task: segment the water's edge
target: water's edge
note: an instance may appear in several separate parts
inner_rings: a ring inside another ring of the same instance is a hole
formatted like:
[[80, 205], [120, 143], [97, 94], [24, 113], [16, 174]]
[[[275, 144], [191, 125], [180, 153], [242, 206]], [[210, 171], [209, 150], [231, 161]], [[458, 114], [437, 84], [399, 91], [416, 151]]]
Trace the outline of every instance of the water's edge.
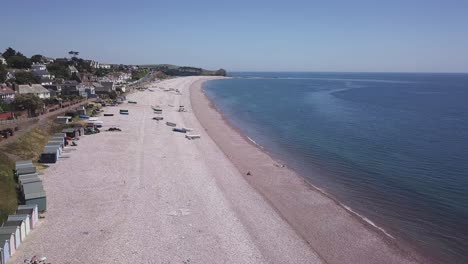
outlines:
[[[420, 250], [415, 248], [406, 241], [397, 236], [393, 235], [386, 231], [384, 227], [363, 215], [361, 215], [329, 193], [325, 190], [317, 186], [307, 177], [306, 177], [293, 168], [289, 167], [283, 160], [282, 158], [276, 156], [271, 153], [267, 149], [256, 142], [248, 136], [232, 122], [206, 93], [205, 88], [205, 84], [210, 81], [206, 81], [201, 84], [200, 92], [207, 102], [209, 108], [218, 113], [222, 118], [225, 125], [230, 129], [236, 132], [241, 137], [244, 139], [245, 143], [249, 144], [254, 147], [259, 151], [267, 155], [280, 166], [285, 165], [285, 169], [290, 171], [299, 178], [310, 188], [331, 200], [342, 209], [346, 211], [350, 216], [357, 220], [367, 228], [383, 239], [387, 244], [401, 252], [406, 256], [407, 256], [422, 263], [431, 263], [433, 262], [428, 260], [426, 254], [422, 254]], [[221, 146], [218, 147], [230, 158], [234, 165], [240, 169], [236, 162], [231, 159], [231, 155], [224, 150]], [[260, 192], [264, 197], [272, 206], [276, 210], [281, 214], [272, 201]], [[198, 88], [190, 87], [190, 93], [194, 92], [193, 90]], [[305, 237], [304, 236], [296, 230], [301, 237]], [[245, 177], [244, 173], [240, 170], [241, 174]], [[199, 119], [200, 123], [203, 125], [202, 121]], [[210, 134], [210, 133], [207, 129], [207, 133]], [[258, 190], [254, 185], [253, 187]], [[288, 220], [283, 217], [283, 219]]]

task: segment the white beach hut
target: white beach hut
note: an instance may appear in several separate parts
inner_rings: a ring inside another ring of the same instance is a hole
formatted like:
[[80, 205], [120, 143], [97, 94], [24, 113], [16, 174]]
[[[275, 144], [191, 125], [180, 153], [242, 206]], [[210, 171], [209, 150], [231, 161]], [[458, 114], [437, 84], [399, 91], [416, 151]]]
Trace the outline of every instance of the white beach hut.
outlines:
[[23, 242], [26, 236], [26, 229], [24, 220], [8, 221], [4, 222], [3, 227], [10, 227], [12, 226], [19, 227], [20, 232], [20, 236], [21, 242]]
[[19, 227], [17, 226], [10, 226], [6, 227], [0, 227], [0, 234], [13, 234], [14, 236], [14, 241], [15, 247], [14, 245], [15, 250], [18, 249], [21, 243], [21, 232]]
[[25, 235], [27, 236], [31, 230], [30, 225], [29, 215], [9, 215], [7, 221], [15, 221], [22, 220], [25, 224]]
[[8, 261], [10, 257], [10, 244], [9, 235], [0, 235], [0, 263], [2, 264], [6, 264]]
[[15, 251], [14, 234], [12, 233], [10, 234], [0, 234], [0, 243], [4, 242], [2, 241], [8, 242], [8, 247], [10, 256], [14, 254], [16, 250]]
[[29, 205], [18, 205], [18, 210], [31, 209], [32, 209], [32, 217], [35, 226], [37, 225], [39, 221], [39, 217], [38, 206], [37, 204], [33, 204]]

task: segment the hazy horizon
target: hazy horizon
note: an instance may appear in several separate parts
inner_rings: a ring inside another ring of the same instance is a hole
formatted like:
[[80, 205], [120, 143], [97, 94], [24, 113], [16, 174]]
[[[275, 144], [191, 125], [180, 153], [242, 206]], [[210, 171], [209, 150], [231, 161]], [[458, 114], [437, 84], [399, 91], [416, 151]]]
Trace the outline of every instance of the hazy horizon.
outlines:
[[5, 2], [2, 7], [3, 21], [15, 21], [4, 28], [0, 44], [2, 51], [10, 46], [28, 56], [39, 54], [54, 57], [67, 57], [69, 49], [79, 51], [82, 58], [93, 59], [103, 63], [130, 64], [170, 64], [202, 67], [208, 69], [224, 68], [231, 72], [247, 71], [320, 72], [357, 72], [468, 73], [468, 28], [467, 4], [456, 1], [414, 1], [410, 3], [400, 0], [389, 3], [378, 3], [368, 0], [348, 2], [332, 1], [313, 3], [309, 1], [293, 1], [278, 3], [266, 1], [239, 1], [220, 4], [212, 0], [199, 1], [195, 3], [172, 3], [145, 0], [126, 2], [84, 0], [72, 4], [60, 2], [30, 2], [23, 4], [16, 2]]

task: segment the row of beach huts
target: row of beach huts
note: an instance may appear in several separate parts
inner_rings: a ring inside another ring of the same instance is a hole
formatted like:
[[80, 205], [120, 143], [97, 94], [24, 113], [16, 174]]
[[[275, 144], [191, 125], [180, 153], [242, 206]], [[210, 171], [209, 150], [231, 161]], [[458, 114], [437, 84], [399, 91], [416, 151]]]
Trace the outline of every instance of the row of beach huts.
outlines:
[[62, 130], [62, 133], [57, 133], [53, 135], [45, 146], [39, 159], [39, 162], [44, 163], [56, 163], [63, 152], [64, 147], [68, 145], [68, 139], [70, 140], [78, 137], [84, 135], [85, 131], [83, 127], [78, 127], [74, 128], [69, 128]]
[[15, 214], [9, 215], [7, 219], [0, 228], [0, 264], [6, 264], [11, 256], [15, 253], [32, 229], [36, 228], [39, 221], [39, 213], [46, 211], [47, 202], [45, 193], [42, 182], [31, 160], [26, 161], [17, 161], [15, 167], [14, 174], [20, 190], [20, 202], [23, 205], [19, 205]]
[[[18, 206], [15, 215], [9, 215], [7, 219], [0, 228], [0, 264], [6, 264], [11, 256], [13, 255], [30, 232], [36, 227], [39, 222], [39, 213], [44, 213], [47, 209], [47, 200], [46, 193], [43, 187], [42, 179], [40, 178], [35, 166], [31, 160], [25, 161], [17, 161], [15, 165], [14, 175], [19, 191], [19, 202], [22, 204]], [[39, 158], [39, 162], [44, 163], [56, 163], [63, 151], [70, 141], [84, 135], [84, 128], [80, 127], [63, 129], [61, 133], [57, 133], [51, 136], [42, 153]]]

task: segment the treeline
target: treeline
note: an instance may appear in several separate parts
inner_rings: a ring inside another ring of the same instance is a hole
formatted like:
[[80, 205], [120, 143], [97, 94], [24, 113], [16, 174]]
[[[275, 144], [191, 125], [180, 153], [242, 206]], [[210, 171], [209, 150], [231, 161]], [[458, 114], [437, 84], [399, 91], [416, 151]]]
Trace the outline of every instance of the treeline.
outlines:
[[201, 68], [184, 66], [182, 67], [173, 66], [165, 65], [153, 65], [151, 66], [147, 66], [147, 68], [149, 68], [153, 70], [162, 72], [167, 75], [172, 76], [222, 76], [226, 76], [226, 72], [224, 69], [220, 69], [216, 71], [211, 71], [205, 70]]

